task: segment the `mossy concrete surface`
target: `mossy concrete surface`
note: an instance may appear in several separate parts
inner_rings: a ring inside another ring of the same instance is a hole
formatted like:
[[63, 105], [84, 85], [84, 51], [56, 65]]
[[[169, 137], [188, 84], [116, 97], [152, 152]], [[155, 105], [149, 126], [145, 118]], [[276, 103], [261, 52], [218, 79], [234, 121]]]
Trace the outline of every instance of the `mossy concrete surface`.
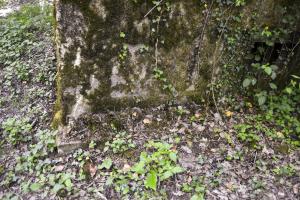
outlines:
[[[181, 101], [187, 101], [189, 97], [200, 98], [209, 80], [209, 64], [196, 67], [195, 63], [190, 62], [201, 31], [202, 14], [200, 4], [196, 1], [175, 1], [170, 6], [169, 11], [159, 12], [155, 9], [146, 16], [153, 6], [151, 1], [136, 2], [129, 0], [110, 1], [106, 0], [57, 0], [55, 4], [57, 57], [58, 61], [58, 77], [56, 113], [53, 124], [57, 127], [64, 128], [69, 125], [71, 121], [77, 120], [81, 115], [106, 110], [118, 110], [130, 106], [143, 106], [156, 105], [174, 99]], [[154, 68], [159, 68], [163, 73], [162, 77], [154, 78]], [[164, 88], [167, 82], [174, 89], [173, 93]], [[160, 17], [160, 23], [152, 23]], [[126, 37], [120, 36], [121, 31]], [[206, 43], [210, 46], [208, 39]]]
[[[172, 100], [182, 102], [201, 99], [207, 86], [218, 72], [220, 56], [224, 47], [224, 43], [216, 33], [215, 21], [210, 20], [210, 14], [205, 12], [205, 8], [200, 1], [192, 0], [164, 2], [160, 5], [162, 9], [158, 10], [151, 1], [117, 0], [55, 0], [57, 63], [58, 70], [57, 85], [57, 100], [53, 125], [61, 130], [60, 141], [66, 140], [71, 129], [70, 124], [76, 123], [77, 118], [85, 114], [108, 110], [119, 110], [127, 107], [156, 105]], [[251, 29], [251, 23], [247, 14], [258, 8], [256, 0], [251, 2], [237, 12], [243, 12], [243, 23]], [[263, 19], [260, 23], [270, 25], [275, 24], [277, 19], [274, 9], [265, 11], [258, 9]], [[261, 7], [275, 8], [273, 1], [261, 1]], [[155, 77], [154, 69], [158, 69], [164, 73], [160, 77]]]

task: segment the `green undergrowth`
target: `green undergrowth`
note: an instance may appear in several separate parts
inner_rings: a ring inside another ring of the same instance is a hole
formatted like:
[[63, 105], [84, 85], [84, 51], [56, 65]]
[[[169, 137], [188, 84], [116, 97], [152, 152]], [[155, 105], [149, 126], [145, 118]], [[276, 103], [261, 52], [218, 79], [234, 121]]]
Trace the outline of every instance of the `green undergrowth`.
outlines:
[[0, 0], [0, 8], [4, 7], [6, 5], [6, 1], [4, 0]]
[[[19, 186], [22, 193], [36, 192], [41, 190], [46, 183], [49, 185], [51, 177], [46, 176], [45, 173], [51, 171], [52, 167], [51, 163], [48, 157], [52, 156], [56, 151], [56, 132], [47, 128], [50, 113], [47, 107], [50, 104], [52, 96], [52, 89], [55, 76], [53, 65], [54, 55], [52, 51], [52, 27], [52, 10], [51, 6], [47, 6], [42, 9], [38, 6], [27, 4], [22, 6], [20, 10], [13, 13], [6, 17], [0, 19], [0, 81], [1, 85], [0, 90], [0, 105], [1, 109], [0, 120], [0, 136], [1, 140], [0, 147], [0, 159], [1, 157], [0, 172], [1, 180], [0, 185], [1, 191], [6, 191], [2, 197], [4, 199], [23, 199], [12, 192], [9, 192], [11, 187]], [[9, 163], [3, 162], [7, 159], [11, 159]]]
[[257, 148], [258, 143], [262, 140], [261, 136], [265, 136], [270, 139], [278, 141], [283, 141], [290, 144], [295, 147], [300, 147], [300, 103], [300, 84], [299, 77], [294, 76], [294, 78], [288, 86], [280, 92], [275, 94], [270, 94], [268, 97], [269, 101], [260, 107], [260, 114], [256, 115], [251, 114], [251, 115], [246, 116], [246, 122], [235, 126], [238, 133], [238, 138], [242, 141], [246, 142]]
[[112, 141], [109, 141], [105, 143], [104, 153], [105, 152], [109, 150], [113, 150], [111, 151], [116, 154], [117, 153], [122, 153], [126, 151], [135, 147], [136, 147], [135, 143], [132, 140], [132, 136], [124, 131], [116, 134]]
[[[35, 74], [36, 70], [31, 66], [34, 64], [33, 60], [37, 58], [32, 57], [37, 50], [37, 48], [43, 45], [40, 41], [45, 34], [49, 33], [52, 22], [51, 9], [49, 6], [43, 10], [36, 6], [27, 5], [22, 7], [20, 11], [12, 14], [6, 18], [0, 20], [0, 65], [4, 66], [3, 71], [4, 76], [2, 82], [2, 86], [5, 88], [15, 89], [17, 84], [22, 83], [46, 81], [49, 77], [41, 70], [39, 74]], [[45, 63], [50, 61], [44, 60]]]
[[114, 187], [116, 191], [121, 193], [124, 198], [129, 195], [133, 195], [136, 199], [147, 199], [151, 196], [164, 196], [165, 191], [161, 190], [158, 191], [159, 185], [164, 181], [166, 181], [173, 176], [184, 171], [184, 169], [177, 164], [177, 150], [172, 149], [172, 145], [163, 142], [159, 142], [149, 141], [145, 146], [147, 151], [143, 151], [140, 155], [139, 161], [135, 163], [132, 167], [128, 165], [122, 169], [113, 169], [108, 179], [106, 184]]
[[[100, 148], [95, 141], [91, 141], [88, 149], [79, 149], [68, 155], [60, 156], [56, 154], [56, 132], [43, 126], [51, 120], [39, 116], [45, 116], [45, 108], [38, 110], [35, 106], [36, 102], [30, 100], [30, 110], [21, 116], [6, 117], [1, 124], [1, 130], [0, 154], [2, 159], [2, 150], [7, 147], [15, 150], [16, 154], [10, 157], [12, 163], [8, 165], [1, 159], [0, 168], [0, 188], [7, 191], [3, 199], [26, 199], [36, 195], [38, 199], [59, 199], [68, 198], [79, 199], [80, 196], [71, 196], [84, 192], [91, 194], [112, 193], [107, 196], [122, 199], [168, 199], [173, 191], [179, 198], [183, 197], [198, 200], [205, 199], [207, 190], [212, 191], [223, 183], [235, 193], [235, 182], [228, 184], [228, 172], [238, 170], [237, 164], [259, 166], [268, 161], [261, 157], [247, 162], [249, 155], [245, 153], [253, 150], [259, 153], [267, 146], [273, 148], [272, 144], [288, 144], [293, 148], [299, 147], [300, 127], [300, 85], [298, 76], [290, 76], [290, 82], [280, 87], [273, 79], [279, 70], [271, 63], [263, 62], [261, 52], [254, 52], [258, 65], [251, 61], [251, 69], [249, 74], [244, 74], [243, 80], [238, 80], [245, 95], [241, 104], [238, 109], [227, 112], [223, 119], [209, 114], [204, 110], [195, 111], [183, 106], [177, 106], [168, 119], [162, 119], [164, 110], [157, 119], [153, 113], [153, 120], [134, 122], [137, 126], [141, 124], [146, 127], [152, 123], [173, 118], [177, 120], [178, 127], [168, 127], [164, 130], [175, 130], [177, 138], [170, 140], [164, 139], [152, 141], [151, 135], [141, 133], [143, 139], [139, 140], [127, 130], [121, 131], [112, 130], [113, 137]], [[5, 92], [12, 93], [14, 97], [19, 88], [26, 87], [32, 83], [37, 83], [39, 87], [34, 87], [27, 93], [34, 96], [39, 100], [45, 97], [44, 91], [40, 90], [43, 84], [48, 85], [53, 84], [55, 73], [49, 69], [48, 60], [42, 60], [38, 65], [34, 65], [29, 61], [34, 60], [36, 51], [41, 45], [39, 35], [51, 31], [51, 7], [44, 10], [34, 6], [25, 6], [17, 13], [0, 20], [0, 64], [3, 69], [4, 76], [1, 82]], [[296, 176], [297, 168], [291, 163], [282, 163], [273, 161], [268, 172], [281, 178]], [[154, 72], [154, 77], [161, 81], [165, 90], [174, 91], [166, 78], [164, 72], [157, 67]], [[194, 177], [192, 169], [185, 169], [182, 164], [191, 164], [178, 161], [183, 157], [188, 155], [194, 156], [191, 167], [202, 167]], [[217, 1], [219, 6], [233, 5], [238, 8], [245, 5], [247, 1], [240, 0]], [[272, 40], [271, 35], [276, 33], [265, 27], [257, 31], [267, 37], [268, 46], [272, 47]], [[223, 120], [237, 122], [234, 128], [235, 132], [224, 127], [217, 127], [219, 122]], [[252, 179], [253, 188], [260, 189], [267, 185], [259, 179]], [[267, 83], [268, 89], [258, 87], [259, 77]], [[1, 97], [0, 103], [7, 104], [12, 102]], [[208, 144], [215, 142], [224, 145], [219, 148], [215, 143], [212, 148]], [[161, 9], [158, 1], [154, 1], [157, 10]], [[236, 115], [237, 110], [247, 111], [252, 111]], [[215, 135], [223, 134], [223, 138], [214, 139]], [[219, 157], [212, 158], [208, 161], [208, 157], [213, 154]], [[195, 153], [194, 142], [200, 150]], [[229, 41], [233, 42], [236, 38], [228, 37]], [[245, 66], [240, 68], [241, 71], [249, 68]], [[208, 153], [201, 149], [207, 147]], [[130, 153], [130, 159], [124, 158]], [[127, 57], [124, 50], [122, 57]], [[277, 160], [275, 153], [272, 159]], [[132, 113], [127, 114], [129, 120]], [[132, 152], [140, 156], [132, 156]], [[237, 104], [236, 100], [231, 107]], [[235, 164], [230, 168], [230, 163]], [[125, 37], [124, 33], [119, 36]]]
[[7, 120], [2, 123], [1, 127], [2, 127], [4, 131], [3, 132], [8, 141], [9, 142], [13, 145], [15, 145], [20, 142], [25, 142], [30, 140], [31, 138], [30, 134], [29, 134], [32, 129], [32, 125], [30, 123], [28, 118], [17, 119], [15, 118], [8, 118]]

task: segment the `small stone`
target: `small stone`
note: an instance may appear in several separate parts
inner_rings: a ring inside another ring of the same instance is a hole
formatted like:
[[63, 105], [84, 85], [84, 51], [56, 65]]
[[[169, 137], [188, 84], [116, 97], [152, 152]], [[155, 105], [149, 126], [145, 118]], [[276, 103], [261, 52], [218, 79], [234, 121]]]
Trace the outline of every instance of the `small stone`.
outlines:
[[63, 171], [64, 167], [64, 165], [59, 165], [54, 167], [56, 168], [54, 170], [55, 172], [59, 172]]
[[267, 193], [266, 196], [266, 198], [264, 199], [269, 200], [277, 200], [276, 196], [272, 193]]
[[234, 184], [231, 182], [227, 182], [229, 183], [225, 183], [226, 188], [232, 191], [234, 187]]
[[220, 114], [219, 113], [215, 113], [214, 116], [215, 121], [217, 122], [222, 121], [222, 118]]
[[213, 122], [209, 122], [208, 124], [212, 129], [215, 125], [215, 123]]
[[198, 120], [201, 116], [199, 113], [196, 113], [195, 116]]
[[198, 125], [194, 123], [193, 126], [198, 130], [196, 131], [203, 132], [205, 130], [205, 126], [199, 125]]
[[294, 194], [298, 194], [299, 193], [300, 183], [298, 184], [297, 184], [293, 186], [293, 190]]
[[248, 179], [250, 175], [246, 173], [242, 173], [242, 175], [241, 175], [243, 179], [247, 180]]
[[192, 152], [192, 151], [189, 147], [185, 146], [182, 146], [181, 149], [185, 152], [189, 154], [193, 153]]
[[278, 195], [280, 198], [284, 198], [285, 197], [285, 193], [280, 191], [279, 190]]
[[145, 124], [151, 124], [152, 122], [150, 119], [146, 118], [143, 120], [144, 125]]
[[179, 190], [180, 191], [174, 192], [173, 191], [173, 195], [176, 196], [183, 196], [185, 194]]
[[131, 167], [129, 164], [125, 164], [123, 167], [122, 171], [125, 172], [126, 172], [130, 171]]
[[86, 191], [82, 190], [81, 189], [79, 193], [81, 197], [87, 196], [86, 195]]
[[186, 129], [187, 128], [183, 127], [179, 129], [178, 132], [180, 134], [185, 134], [186, 130]]

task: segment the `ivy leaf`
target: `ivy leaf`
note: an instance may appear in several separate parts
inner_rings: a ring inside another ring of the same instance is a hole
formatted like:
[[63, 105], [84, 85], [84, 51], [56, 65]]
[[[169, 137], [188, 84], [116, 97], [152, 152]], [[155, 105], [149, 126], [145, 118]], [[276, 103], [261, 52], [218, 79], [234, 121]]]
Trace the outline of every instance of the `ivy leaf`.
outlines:
[[61, 184], [55, 184], [52, 190], [53, 193], [57, 193], [62, 189], [65, 187]]
[[120, 38], [125, 38], [125, 36], [126, 36], [124, 32], [120, 32]]
[[107, 182], [106, 180], [106, 185], [110, 186], [111, 185], [113, 184], [114, 178], [112, 177], [108, 177]]
[[243, 87], [245, 88], [249, 86], [251, 84], [252, 80], [248, 78], [246, 78], [243, 82]]
[[265, 42], [267, 43], [266, 44], [269, 46], [274, 46], [274, 42], [270, 40], [269, 40]]
[[147, 177], [145, 181], [145, 186], [146, 188], [150, 188], [154, 190], [155, 191], [156, 191], [157, 183], [157, 173], [154, 171], [150, 171], [147, 176]]
[[203, 195], [194, 194], [191, 198], [190, 200], [204, 200], [204, 199]]
[[71, 190], [71, 189], [73, 185], [71, 179], [68, 179], [64, 182], [65, 186], [69, 189], [67, 190]]
[[106, 169], [110, 169], [112, 165], [112, 161], [109, 157], [108, 159], [105, 159], [99, 167], [101, 169], [105, 168]]
[[177, 161], [177, 154], [175, 152], [171, 152], [169, 155], [170, 159], [175, 162]]
[[132, 170], [137, 173], [140, 174], [146, 173], [145, 172], [145, 168], [144, 170], [145, 164], [145, 163], [146, 162], [142, 161], [133, 166]]
[[263, 105], [266, 101], [266, 97], [267, 96], [262, 95], [258, 96], [258, 102], [260, 106]]
[[272, 74], [272, 68], [270, 67], [265, 67], [264, 70], [269, 76]]
[[289, 94], [291, 94], [293, 92], [292, 88], [288, 87], [284, 90]]
[[42, 185], [38, 183], [34, 183], [30, 185], [30, 187], [31, 191], [35, 192], [39, 190], [42, 186]]
[[257, 83], [257, 79], [255, 78], [253, 78], [251, 82], [253, 86]]
[[272, 80], [276, 79], [277, 75], [275, 72], [272, 72], [271, 79], [272, 77]]
[[273, 71], [279, 70], [277, 69], [280, 68], [276, 65], [272, 65], [269, 67], [271, 67]]
[[170, 171], [165, 171], [167, 172], [164, 172], [162, 176], [160, 178], [161, 181], [165, 180], [172, 176], [174, 174]]
[[255, 61], [259, 62], [261, 59], [262, 58], [258, 55], [255, 55]]
[[175, 174], [183, 172], [185, 170], [183, 168], [179, 166], [175, 166], [172, 170], [173, 173]]
[[273, 83], [269, 83], [270, 88], [274, 90], [278, 89], [277, 88], [277, 86]]

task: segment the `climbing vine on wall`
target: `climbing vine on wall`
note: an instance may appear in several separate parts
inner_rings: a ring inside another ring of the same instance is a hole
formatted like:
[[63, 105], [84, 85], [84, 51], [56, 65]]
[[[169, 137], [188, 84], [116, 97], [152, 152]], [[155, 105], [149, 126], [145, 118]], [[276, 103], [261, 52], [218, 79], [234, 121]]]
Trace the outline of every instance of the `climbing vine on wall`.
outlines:
[[[299, 117], [300, 111], [300, 87], [299, 66], [297, 59], [299, 52], [300, 37], [299, 32], [299, 20], [300, 16], [296, 8], [291, 1], [290, 4], [282, 4], [275, 8], [269, 8], [276, 10], [276, 14], [272, 20], [264, 20], [267, 22], [262, 23], [263, 14], [259, 9], [247, 16], [242, 11], [243, 7], [247, 2], [242, 3], [225, 1], [217, 1], [219, 5], [211, 8], [212, 16], [212, 20], [216, 22], [213, 26], [217, 31], [217, 37], [224, 43], [223, 54], [217, 59], [219, 60], [220, 72], [215, 81], [211, 84], [215, 91], [210, 90], [211, 95], [218, 94], [217, 104], [227, 101], [228, 105], [238, 109], [251, 108], [253, 103], [258, 105], [264, 114], [257, 120], [266, 123], [273, 123], [277, 130], [288, 138], [292, 144], [299, 145], [300, 127]], [[247, 24], [244, 24], [246, 18]]]

